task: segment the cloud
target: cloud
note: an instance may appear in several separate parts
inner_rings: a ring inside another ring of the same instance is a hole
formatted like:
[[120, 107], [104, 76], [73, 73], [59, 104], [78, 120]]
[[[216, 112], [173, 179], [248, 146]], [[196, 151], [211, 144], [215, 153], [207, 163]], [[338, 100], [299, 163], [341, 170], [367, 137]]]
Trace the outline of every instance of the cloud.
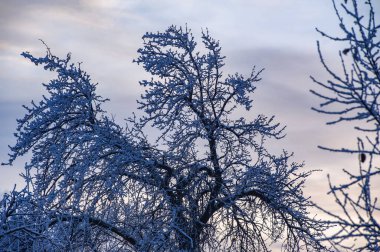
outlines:
[[[334, 146], [338, 147], [355, 144], [355, 135], [349, 126], [326, 127], [325, 122], [329, 119], [312, 111], [310, 107], [318, 105], [318, 100], [309, 93], [309, 89], [315, 87], [308, 75], [324, 80], [328, 77], [320, 65], [316, 52], [315, 41], [320, 38], [313, 28], [318, 27], [332, 34], [339, 28], [330, 0], [316, 0], [304, 1], [296, 0], [250, 1], [242, 0], [210, 1], [188, 0], [180, 1], [130, 0], [126, 1], [118, 0], [61, 0], [57, 1], [43, 0], [34, 1], [24, 0], [0, 1], [0, 80], [0, 118], [2, 118], [0, 156], [2, 160], [6, 159], [7, 145], [14, 143], [15, 120], [23, 115], [21, 104], [26, 104], [32, 99], [38, 100], [45, 91], [40, 84], [54, 78], [54, 73], [47, 72], [19, 56], [22, 51], [29, 51], [36, 56], [44, 56], [45, 48], [37, 39], [43, 39], [59, 57], [71, 51], [74, 61], [83, 62], [82, 67], [91, 75], [94, 82], [99, 82], [97, 93], [112, 100], [105, 107], [120, 123], [136, 109], [135, 101], [143, 90], [138, 84], [139, 79], [150, 78], [141, 67], [131, 62], [137, 55], [136, 51], [142, 44], [141, 37], [145, 32], [162, 30], [173, 24], [190, 26], [197, 37], [202, 29], [208, 27], [212, 36], [219, 40], [223, 48], [222, 53], [227, 56], [224, 74], [238, 72], [244, 74], [249, 74], [253, 65], [266, 69], [262, 75], [262, 79], [254, 96], [254, 104], [252, 111], [244, 112], [243, 116], [251, 118], [258, 113], [276, 116], [277, 121], [287, 126], [287, 137], [281, 141], [272, 142], [271, 148], [278, 153], [283, 149], [295, 152], [295, 161], [306, 161], [306, 169], [320, 169], [324, 170], [311, 176], [308, 183], [307, 194], [313, 194], [317, 200], [324, 201], [327, 188], [326, 174], [331, 173], [338, 178], [342, 177], [341, 168], [356, 169], [356, 157], [334, 154], [319, 150], [316, 145]], [[21, 181], [17, 175], [22, 169], [23, 161], [19, 161], [14, 167], [0, 167], [0, 190], [10, 190], [14, 183]], [[336, 53], [340, 46], [322, 41], [322, 48], [333, 66], [335, 62]]]

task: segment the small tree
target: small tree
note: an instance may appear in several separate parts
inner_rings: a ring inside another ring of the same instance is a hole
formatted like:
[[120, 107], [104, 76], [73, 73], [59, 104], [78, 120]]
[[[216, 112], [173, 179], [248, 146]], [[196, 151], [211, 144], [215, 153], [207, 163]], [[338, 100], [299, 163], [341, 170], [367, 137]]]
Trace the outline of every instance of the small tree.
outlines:
[[[30, 246], [40, 251], [44, 249], [65, 250], [198, 251], [266, 251], [272, 242], [282, 242], [285, 250], [323, 249], [315, 239], [324, 227], [307, 216], [311, 202], [303, 196], [302, 187], [309, 172], [298, 172], [302, 165], [289, 162], [290, 155], [285, 151], [279, 157], [269, 153], [264, 144], [267, 138], [279, 139], [283, 137], [283, 128], [272, 119], [261, 114], [251, 121], [241, 118], [233, 119], [237, 109], [249, 110], [252, 106], [251, 95], [261, 72], [254, 69], [248, 78], [236, 73], [222, 79], [223, 56], [218, 42], [211, 38], [208, 32], [202, 32], [203, 54], [196, 50], [197, 44], [189, 30], [172, 26], [164, 32], [148, 33], [143, 36], [144, 46], [138, 50], [139, 57], [134, 61], [155, 77], [139, 83], [147, 88], [139, 103], [146, 116], [129, 118], [126, 128], [117, 125], [100, 107], [106, 101], [95, 93], [96, 86], [79, 66], [70, 63], [70, 54], [64, 60], [54, 56], [48, 48], [46, 57], [36, 58], [28, 53], [21, 54], [37, 65], [43, 65], [45, 69], [57, 72], [58, 77], [45, 86], [49, 94], [38, 103], [32, 102], [24, 118], [18, 121], [17, 142], [11, 149], [9, 164], [27, 152], [32, 152], [32, 157], [26, 168], [25, 179], [30, 190], [25, 189], [24, 196], [15, 192], [2, 200], [2, 223], [0, 234], [0, 246], [12, 249], [15, 245]], [[161, 133], [156, 142], [150, 143], [143, 132], [147, 125], [159, 129]]]
[[[372, 183], [375, 178], [380, 176], [380, 167], [375, 165], [375, 161], [380, 155], [379, 143], [380, 123], [380, 43], [379, 35], [380, 26], [376, 23], [374, 9], [371, 0], [363, 2], [364, 6], [359, 6], [360, 1], [350, 0], [338, 5], [333, 1], [334, 8], [339, 21], [339, 25], [344, 35], [340, 37], [333, 37], [319, 31], [321, 35], [335, 41], [344, 43], [344, 49], [338, 53], [342, 64], [342, 73], [337, 73], [330, 69], [323, 57], [318, 42], [318, 52], [323, 66], [331, 76], [331, 80], [322, 83], [312, 77], [313, 81], [327, 90], [329, 94], [324, 94], [320, 92], [310, 91], [323, 100], [319, 108], [313, 108], [318, 112], [337, 116], [337, 119], [327, 124], [334, 124], [346, 121], [351, 122], [365, 122], [354, 128], [359, 132], [368, 134], [365, 138], [357, 138], [357, 149], [344, 148], [340, 149], [322, 148], [327, 150], [358, 155], [359, 159], [359, 174], [354, 174], [344, 169], [350, 180], [338, 186], [330, 185], [330, 191], [343, 212], [343, 216], [323, 209], [333, 220], [327, 222], [338, 228], [327, 239], [334, 242], [337, 249], [344, 248], [359, 251], [369, 250], [374, 251], [380, 251], [380, 206], [377, 200], [375, 188], [379, 189], [379, 185]], [[368, 12], [363, 15], [360, 11], [362, 7], [366, 7]], [[361, 238], [352, 244], [352, 238]], [[359, 191], [358, 196], [353, 195]]]

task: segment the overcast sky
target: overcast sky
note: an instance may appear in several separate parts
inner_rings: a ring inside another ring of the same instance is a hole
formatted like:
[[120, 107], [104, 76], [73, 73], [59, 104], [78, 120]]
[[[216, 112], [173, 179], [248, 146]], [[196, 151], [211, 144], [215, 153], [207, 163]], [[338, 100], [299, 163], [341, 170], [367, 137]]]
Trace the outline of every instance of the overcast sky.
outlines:
[[[28, 51], [37, 56], [43, 56], [46, 50], [38, 39], [43, 39], [57, 56], [63, 56], [70, 51], [75, 61], [83, 62], [82, 66], [92, 77], [95, 82], [99, 82], [98, 94], [111, 99], [105, 108], [120, 121], [129, 116], [136, 108], [135, 102], [142, 90], [137, 81], [147, 77], [142, 68], [132, 63], [142, 42], [141, 37], [146, 32], [162, 31], [172, 24], [190, 26], [195, 36], [199, 35], [202, 28], [208, 28], [212, 36], [220, 41], [226, 60], [225, 73], [239, 72], [248, 75], [253, 65], [265, 69], [254, 97], [253, 111], [245, 114], [245, 118], [253, 118], [254, 114], [263, 113], [269, 116], [275, 115], [278, 121], [287, 126], [287, 137], [271, 146], [276, 152], [284, 149], [295, 152], [294, 161], [305, 162], [305, 169], [321, 169], [310, 177], [306, 193], [319, 202], [326, 202], [327, 183], [326, 176], [329, 172], [337, 182], [347, 178], [339, 171], [343, 168], [355, 171], [357, 158], [318, 150], [317, 145], [341, 147], [355, 144], [355, 136], [348, 126], [325, 126], [326, 116], [316, 114], [310, 108], [319, 102], [308, 90], [316, 85], [309, 79], [310, 74], [324, 81], [327, 77], [319, 62], [315, 42], [321, 38], [314, 28], [316, 27], [333, 34], [339, 34], [337, 20], [330, 0], [184, 0], [180, 1], [166, 0], [72, 0], [58, 1], [0, 0], [0, 7], [0, 148], [0, 161], [7, 161], [8, 146], [15, 143], [16, 118], [21, 118], [24, 112], [21, 104], [27, 104], [33, 99], [38, 100], [44, 92], [40, 84], [49, 80], [53, 75], [36, 66], [20, 56], [21, 52]], [[8, 190], [19, 181], [18, 175], [26, 159], [18, 162], [13, 166], [0, 166], [0, 192]], [[331, 65], [337, 64], [337, 50], [345, 46], [334, 44], [322, 39], [322, 49]]]

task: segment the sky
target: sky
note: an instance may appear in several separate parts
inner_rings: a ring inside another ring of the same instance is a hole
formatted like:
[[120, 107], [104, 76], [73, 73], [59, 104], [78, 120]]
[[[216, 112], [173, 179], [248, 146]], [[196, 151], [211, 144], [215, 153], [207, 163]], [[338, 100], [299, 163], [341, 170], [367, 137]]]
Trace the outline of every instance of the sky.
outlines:
[[[48, 44], [54, 54], [63, 57], [70, 51], [74, 61], [83, 62], [82, 66], [98, 84], [98, 94], [111, 99], [105, 107], [120, 123], [137, 109], [136, 102], [143, 89], [139, 86], [138, 81], [149, 77], [140, 66], [132, 62], [137, 56], [137, 49], [142, 46], [142, 37], [145, 32], [163, 31], [172, 24], [191, 28], [197, 38], [202, 29], [208, 28], [212, 36], [221, 42], [222, 54], [226, 56], [225, 73], [240, 73], [248, 75], [253, 66], [265, 69], [255, 94], [253, 108], [242, 116], [249, 118], [258, 113], [276, 116], [276, 120], [286, 126], [287, 135], [282, 141], [271, 142], [273, 151], [278, 152], [284, 149], [294, 153], [294, 161], [305, 162], [305, 170], [319, 170], [310, 176], [304, 193], [330, 210], [334, 208], [331, 197], [326, 196], [328, 189], [327, 174], [331, 174], [333, 182], [344, 182], [346, 178], [341, 171], [343, 168], [354, 171], [357, 166], [357, 157], [318, 150], [317, 145], [333, 147], [353, 146], [356, 142], [356, 135], [349, 125], [326, 126], [325, 122], [332, 119], [311, 110], [311, 106], [318, 106], [319, 100], [308, 91], [316, 86], [308, 76], [313, 76], [320, 80], [326, 80], [328, 76], [321, 65], [317, 54], [316, 41], [320, 40], [325, 57], [335, 70], [337, 63], [338, 49], [344, 49], [344, 45], [332, 43], [322, 37], [315, 31], [316, 27], [331, 34], [340, 35], [339, 26], [330, 0], [184, 0], [180, 1], [168, 0], [67, 0], [63, 1], [35, 0], [0, 0], [0, 119], [0, 162], [7, 162], [8, 145], [15, 144], [16, 119], [22, 117], [25, 112], [21, 104], [28, 104], [33, 99], [38, 101], [44, 92], [40, 83], [49, 81], [54, 75], [31, 63], [19, 54], [26, 50], [37, 56], [44, 56], [45, 48], [39, 39]], [[18, 175], [22, 170], [27, 157], [10, 166], [0, 166], [0, 193], [9, 190], [17, 183], [21, 186], [21, 181]]]

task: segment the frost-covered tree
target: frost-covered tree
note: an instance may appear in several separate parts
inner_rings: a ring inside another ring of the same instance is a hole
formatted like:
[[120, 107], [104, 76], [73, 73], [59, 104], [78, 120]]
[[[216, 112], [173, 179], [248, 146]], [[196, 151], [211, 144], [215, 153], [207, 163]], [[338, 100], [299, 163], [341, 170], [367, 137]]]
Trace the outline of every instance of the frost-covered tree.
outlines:
[[[202, 32], [202, 48], [198, 46], [189, 29], [172, 26], [163, 32], [148, 33], [143, 36], [144, 43], [135, 61], [154, 77], [139, 83], [147, 89], [138, 102], [145, 114], [140, 119], [135, 116], [128, 119], [125, 127], [117, 125], [101, 107], [106, 100], [96, 94], [96, 86], [79, 65], [71, 64], [69, 55], [63, 59], [54, 56], [48, 48], [46, 57], [37, 58], [28, 53], [21, 54], [34, 63], [58, 74], [57, 78], [44, 85], [49, 94], [27, 107], [25, 118], [18, 120], [17, 143], [11, 147], [9, 165], [25, 153], [31, 153], [31, 160], [26, 166], [24, 176], [27, 186], [23, 192], [14, 192], [4, 197], [1, 207], [0, 246], [8, 251], [17, 248], [32, 248], [36, 250], [135, 251], [267, 251], [273, 243], [280, 243], [286, 251], [315, 250], [322, 249], [316, 238], [324, 226], [308, 216], [308, 209], [312, 204], [303, 194], [302, 189], [309, 172], [299, 171], [302, 165], [290, 162], [291, 155], [285, 151], [277, 156], [268, 152], [264, 143], [268, 138], [279, 139], [284, 136], [283, 129], [273, 118], [260, 115], [251, 120], [238, 117], [238, 110], [249, 110], [252, 106], [252, 95], [261, 72], [254, 69], [247, 78], [237, 73], [223, 78], [222, 71], [224, 59], [219, 42], [210, 37], [208, 31]], [[148, 141], [145, 133], [150, 127], [158, 128], [161, 133], [155, 142]]]
[[355, 128], [361, 136], [365, 133], [366, 137], [357, 137], [357, 148], [344, 148], [340, 149], [322, 148], [332, 151], [358, 155], [359, 172], [355, 173], [344, 170], [348, 176], [348, 181], [340, 185], [330, 185], [330, 190], [336, 202], [342, 210], [343, 215], [324, 210], [332, 219], [328, 224], [333, 224], [334, 228], [326, 239], [334, 242], [338, 250], [344, 248], [359, 251], [380, 251], [380, 205], [378, 201], [379, 191], [380, 166], [375, 164], [379, 162], [380, 150], [379, 137], [380, 129], [380, 26], [377, 22], [373, 4], [370, 0], [364, 1], [349, 0], [339, 5], [333, 0], [333, 4], [343, 36], [338, 37], [330, 36], [319, 30], [321, 35], [335, 41], [343, 43], [343, 50], [339, 52], [342, 68], [342, 72], [334, 72], [327, 64], [318, 45], [319, 56], [323, 66], [332, 78], [326, 82], [322, 82], [314, 79], [312, 80], [328, 92], [311, 91], [323, 100], [319, 108], [313, 108], [318, 112], [335, 116], [337, 118], [327, 124], [335, 124], [343, 122], [357, 122]]

